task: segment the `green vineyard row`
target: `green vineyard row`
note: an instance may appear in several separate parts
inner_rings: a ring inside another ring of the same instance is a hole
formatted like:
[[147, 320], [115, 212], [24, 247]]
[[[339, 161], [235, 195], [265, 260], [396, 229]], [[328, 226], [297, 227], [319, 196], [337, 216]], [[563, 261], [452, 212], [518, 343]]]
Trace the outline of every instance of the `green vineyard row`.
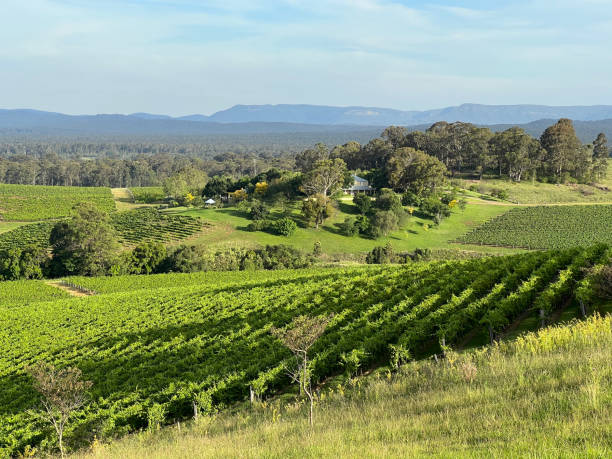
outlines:
[[[170, 243], [183, 240], [201, 231], [206, 226], [199, 218], [184, 216], [166, 215], [155, 209], [145, 208], [131, 211], [119, 212], [111, 214], [111, 222], [118, 234], [121, 243], [128, 246], [132, 246], [144, 241], [153, 241], [165, 243]], [[0, 249], [9, 249], [15, 247], [24, 247], [30, 244], [46, 248], [49, 244], [49, 238], [55, 222], [42, 222], [24, 225], [10, 231], [0, 234]]]
[[461, 243], [532, 249], [543, 249], [566, 248], [578, 246], [586, 246], [598, 243], [612, 244], [612, 205], [567, 205], [565, 206], [549, 206], [516, 208], [485, 223], [458, 239]]
[[108, 212], [112, 212], [116, 210], [115, 204], [110, 189], [101, 187], [32, 186], [28, 185], [20, 185], [0, 184], [0, 220], [11, 221], [37, 221], [61, 218], [70, 215], [73, 207], [80, 202], [88, 202], [93, 204], [101, 210]]
[[12, 455], [29, 445], [50, 443], [52, 433], [26, 410], [35, 406], [36, 395], [24, 368], [41, 360], [61, 366], [78, 366], [93, 384], [89, 403], [75, 415], [66, 439], [77, 437], [79, 432], [98, 432], [99, 436], [114, 436], [147, 427], [148, 412], [162, 407], [167, 422], [189, 418], [198, 400], [211, 399], [219, 409], [246, 398], [251, 386], [263, 398], [290, 384], [285, 370], [291, 355], [269, 332], [270, 328], [284, 326], [300, 315], [318, 316], [334, 314], [330, 326], [312, 349], [313, 375], [316, 382], [342, 371], [341, 355], [355, 351], [363, 368], [390, 358], [390, 345], [401, 345], [417, 356], [439, 351], [439, 339], [454, 346], [471, 332], [499, 334], [517, 317], [532, 307], [554, 309], [573, 297], [576, 287], [582, 285], [586, 267], [609, 261], [612, 253], [605, 245], [584, 249], [559, 250], [471, 260], [419, 263], [397, 266], [281, 272], [276, 279], [250, 272], [199, 275], [159, 277], [127, 276], [114, 279], [70, 279], [100, 293], [94, 296], [44, 302], [0, 310], [0, 377], [4, 381], [0, 399], [0, 450]]

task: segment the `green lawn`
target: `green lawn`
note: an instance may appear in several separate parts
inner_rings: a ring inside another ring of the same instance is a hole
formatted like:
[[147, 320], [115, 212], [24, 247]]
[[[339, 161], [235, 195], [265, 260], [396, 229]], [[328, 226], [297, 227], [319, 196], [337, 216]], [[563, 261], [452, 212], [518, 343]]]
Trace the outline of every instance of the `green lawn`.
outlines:
[[[431, 220], [412, 216], [404, 227], [386, 237], [374, 240], [358, 236], [354, 237], [347, 237], [338, 233], [335, 223], [342, 222], [347, 216], [355, 215], [356, 207], [349, 201], [344, 201], [336, 215], [318, 229], [300, 227], [294, 235], [288, 238], [263, 232], [250, 232], [245, 229], [250, 222], [246, 213], [234, 207], [219, 209], [198, 209], [176, 208], [167, 212], [200, 217], [212, 224], [211, 228], [198, 238], [189, 241], [195, 244], [205, 244], [210, 247], [247, 247], [270, 244], [289, 244], [304, 250], [312, 251], [315, 241], [320, 241], [324, 254], [339, 254], [365, 252], [370, 250], [375, 246], [391, 242], [396, 251], [406, 251], [418, 248], [449, 248], [508, 253], [508, 250], [502, 249], [452, 244], [447, 241], [453, 240], [482, 223], [509, 210], [508, 206], [482, 205], [469, 205], [464, 211], [454, 210], [452, 216], [442, 222], [439, 227], [425, 228], [425, 224], [432, 225]], [[300, 216], [296, 207], [292, 215], [300, 222]]]

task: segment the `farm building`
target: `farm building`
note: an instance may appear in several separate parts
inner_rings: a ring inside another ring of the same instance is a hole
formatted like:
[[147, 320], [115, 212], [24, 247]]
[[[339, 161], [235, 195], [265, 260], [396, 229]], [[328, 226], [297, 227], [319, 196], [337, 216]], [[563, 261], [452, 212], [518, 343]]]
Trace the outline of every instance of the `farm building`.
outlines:
[[343, 188], [344, 193], [352, 195], [359, 193], [371, 194], [374, 190], [369, 184], [368, 180], [362, 178], [355, 175], [353, 175], [353, 181], [354, 179], [353, 185], [347, 188]]

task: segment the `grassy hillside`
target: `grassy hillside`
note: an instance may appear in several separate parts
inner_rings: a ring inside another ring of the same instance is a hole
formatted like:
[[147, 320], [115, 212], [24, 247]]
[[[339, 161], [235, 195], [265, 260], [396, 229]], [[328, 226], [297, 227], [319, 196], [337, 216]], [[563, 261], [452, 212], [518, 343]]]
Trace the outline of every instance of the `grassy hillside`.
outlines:
[[72, 207], [79, 202], [91, 202], [101, 209], [109, 212], [115, 210], [115, 204], [109, 188], [101, 188], [50, 186], [12, 185], [0, 184], [0, 220], [11, 221], [38, 221], [64, 217], [70, 215]]
[[[455, 239], [484, 222], [508, 211], [508, 207], [489, 205], [468, 205], [464, 212], [456, 208], [451, 216], [443, 221], [439, 227], [434, 227], [431, 220], [414, 216], [410, 218], [405, 226], [387, 236], [375, 240], [360, 236], [348, 237], [339, 233], [336, 223], [343, 222], [345, 218], [356, 215], [357, 210], [350, 200], [342, 202], [336, 215], [327, 221], [319, 229], [309, 228], [302, 223], [294, 235], [288, 238], [263, 232], [250, 232], [245, 230], [250, 221], [247, 212], [231, 207], [219, 209], [170, 209], [168, 213], [200, 217], [212, 225], [201, 237], [192, 239], [193, 244], [205, 244], [209, 247], [248, 246], [275, 244], [289, 244], [307, 251], [311, 251], [316, 241], [320, 241], [323, 253], [340, 254], [366, 252], [378, 245], [383, 245], [390, 242], [397, 251], [406, 251], [418, 248], [448, 248], [457, 249], [457, 246], [449, 242]], [[470, 247], [477, 250], [500, 253], [504, 249]], [[297, 221], [301, 221], [299, 210], [296, 206], [292, 214]]]
[[583, 267], [610, 260], [612, 252], [603, 246], [584, 250], [574, 249], [463, 261], [419, 263], [388, 267], [295, 271], [277, 279], [248, 281], [249, 272], [242, 273], [248, 282], [239, 285], [221, 277], [207, 283], [194, 276], [192, 285], [138, 289], [127, 277], [125, 291], [112, 287], [113, 293], [30, 304], [0, 309], [0, 372], [3, 390], [0, 396], [0, 453], [13, 454], [31, 444], [50, 448], [52, 433], [27, 410], [36, 406], [36, 396], [24, 368], [40, 360], [63, 366], [77, 366], [93, 384], [90, 402], [74, 417], [65, 441], [74, 448], [92, 440], [94, 433], [102, 439], [147, 427], [150, 412], [162, 410], [164, 423], [192, 416], [194, 400], [209, 396], [219, 410], [246, 399], [250, 385], [264, 398], [286, 388], [289, 382], [284, 370], [289, 354], [268, 331], [271, 326], [284, 326], [303, 313], [312, 316], [335, 314], [330, 326], [313, 349], [313, 377], [319, 382], [342, 371], [341, 354], [354, 352], [362, 368], [389, 361], [389, 344], [398, 343], [420, 357], [439, 351], [439, 341], [443, 336], [449, 344], [477, 342], [492, 333], [503, 334], [518, 317], [535, 306], [552, 319], [555, 309], [566, 305], [584, 272]]
[[570, 203], [592, 203], [603, 202], [612, 203], [612, 161], [609, 161], [607, 176], [597, 186], [570, 184], [550, 184], [538, 182], [533, 183], [529, 180], [517, 183], [505, 179], [459, 180], [460, 185], [467, 189], [471, 186], [483, 193], [489, 193], [494, 189], [506, 190], [508, 194], [508, 201], [521, 204], [547, 204]]
[[450, 354], [448, 359], [439, 363], [429, 360], [404, 365], [396, 375], [384, 370], [348, 383], [327, 382], [318, 401], [315, 426], [312, 430], [307, 426], [305, 406], [300, 402], [277, 400], [202, 419], [198, 422], [158, 431], [146, 432], [107, 445], [99, 443], [77, 457], [122, 458], [267, 457], [273, 458], [302, 457], [514, 457], [610, 457], [612, 450], [612, 315], [605, 318], [593, 317], [584, 322], [550, 328], [492, 348], [472, 353]]

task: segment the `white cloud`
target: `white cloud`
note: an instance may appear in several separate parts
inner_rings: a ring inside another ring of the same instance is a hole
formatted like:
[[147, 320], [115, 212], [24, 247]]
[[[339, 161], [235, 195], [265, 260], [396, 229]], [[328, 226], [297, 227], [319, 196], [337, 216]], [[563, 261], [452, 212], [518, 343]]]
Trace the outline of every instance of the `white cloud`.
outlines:
[[572, 8], [570, 0], [491, 3], [487, 10], [436, 4], [416, 8], [384, 0], [285, 0], [273, 3], [261, 0], [164, 1], [160, 0], [54, 0], [3, 0], [0, 11], [4, 21], [0, 33], [0, 86], [12, 88], [3, 95], [3, 106], [30, 106], [70, 112], [119, 112], [150, 111], [177, 114], [214, 111], [238, 103], [313, 103], [386, 106], [408, 109], [429, 108], [468, 101], [487, 103], [568, 103], [568, 97], [581, 98], [582, 103], [612, 103], [612, 88], [606, 84], [612, 63], [605, 59], [607, 43], [612, 42], [612, 14], [603, 2], [592, 1]]

